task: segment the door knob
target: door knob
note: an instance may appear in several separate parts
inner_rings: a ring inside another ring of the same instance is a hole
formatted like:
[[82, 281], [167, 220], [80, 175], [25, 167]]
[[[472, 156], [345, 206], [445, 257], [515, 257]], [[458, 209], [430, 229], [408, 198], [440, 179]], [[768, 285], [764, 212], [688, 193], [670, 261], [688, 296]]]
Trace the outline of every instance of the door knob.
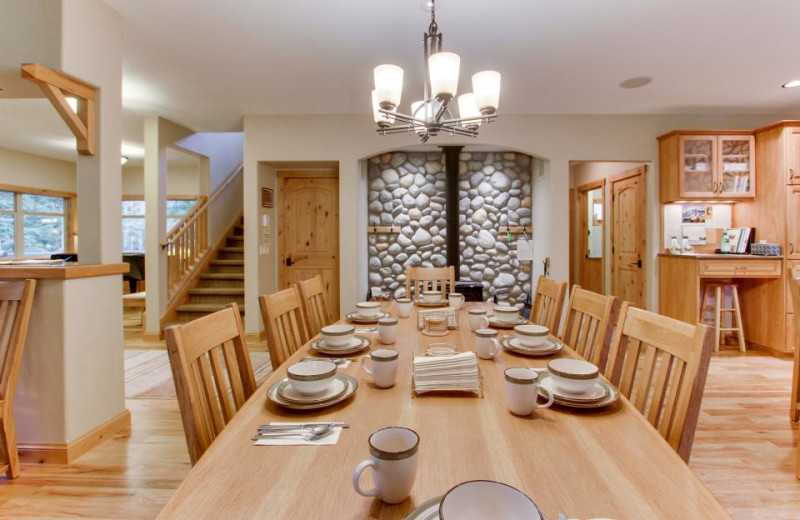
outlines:
[[285, 265], [288, 266], [292, 266], [294, 262], [293, 261], [291, 257], [287, 257], [285, 260]]
[[628, 265], [633, 266], [640, 268], [642, 267], [642, 261], [643, 260], [639, 259], [635, 262], [633, 262]]

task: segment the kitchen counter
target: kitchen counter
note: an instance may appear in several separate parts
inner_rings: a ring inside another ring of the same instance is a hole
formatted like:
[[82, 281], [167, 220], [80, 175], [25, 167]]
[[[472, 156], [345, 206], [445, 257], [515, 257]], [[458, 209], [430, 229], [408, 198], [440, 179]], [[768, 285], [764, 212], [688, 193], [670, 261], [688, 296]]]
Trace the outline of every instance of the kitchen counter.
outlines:
[[676, 254], [668, 253], [659, 253], [658, 256], [669, 257], [708, 259], [748, 259], [759, 260], [761, 259], [766, 260], [783, 259], [783, 256], [766, 256], [762, 255], [740, 254], [703, 253]]

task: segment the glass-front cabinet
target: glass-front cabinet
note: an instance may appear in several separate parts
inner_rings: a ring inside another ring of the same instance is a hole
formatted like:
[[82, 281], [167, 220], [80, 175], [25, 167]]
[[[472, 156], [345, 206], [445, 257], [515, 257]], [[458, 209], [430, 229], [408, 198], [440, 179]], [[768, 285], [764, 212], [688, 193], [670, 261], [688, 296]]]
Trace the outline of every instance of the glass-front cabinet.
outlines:
[[660, 146], [660, 196], [663, 203], [673, 202], [679, 200], [747, 199], [755, 197], [755, 143], [753, 135], [732, 133], [718, 134], [689, 131], [676, 131], [659, 138]]

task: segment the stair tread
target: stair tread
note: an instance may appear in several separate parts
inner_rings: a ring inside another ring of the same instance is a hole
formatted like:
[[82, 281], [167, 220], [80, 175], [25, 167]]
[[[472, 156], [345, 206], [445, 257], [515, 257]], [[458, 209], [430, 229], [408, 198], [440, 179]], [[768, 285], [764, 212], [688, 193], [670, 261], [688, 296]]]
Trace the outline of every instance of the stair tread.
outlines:
[[219, 248], [221, 252], [232, 253], [243, 253], [244, 251], [244, 247], [230, 247], [226, 246], [226, 247]]
[[242, 273], [231, 272], [225, 273], [211, 273], [208, 272], [200, 274], [200, 279], [223, 280], [244, 280], [244, 274]]
[[[226, 308], [227, 303], [188, 303], [177, 306], [177, 312], [215, 312]], [[240, 311], [244, 311], [242, 307], [240, 307]]]
[[217, 259], [210, 261], [211, 265], [244, 265], [244, 259]]
[[197, 287], [189, 290], [189, 294], [208, 295], [244, 295], [244, 286], [240, 287]]

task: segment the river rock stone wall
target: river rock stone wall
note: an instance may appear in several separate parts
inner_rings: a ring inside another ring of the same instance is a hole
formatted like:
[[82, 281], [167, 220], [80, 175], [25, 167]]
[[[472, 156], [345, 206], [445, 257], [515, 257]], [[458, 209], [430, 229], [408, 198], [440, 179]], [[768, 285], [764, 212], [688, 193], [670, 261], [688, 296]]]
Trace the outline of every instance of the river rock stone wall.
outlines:
[[[393, 152], [373, 157], [368, 160], [368, 222], [370, 226], [393, 226], [400, 233], [368, 234], [369, 288], [377, 287], [397, 298], [404, 294], [406, 266], [440, 267], [446, 265], [445, 178], [444, 155], [439, 152]], [[459, 167], [459, 230], [461, 257], [460, 278], [483, 283], [485, 300], [495, 295], [501, 300], [516, 301], [521, 294], [530, 292], [530, 262], [519, 265], [505, 236], [499, 233], [499, 226], [527, 224], [530, 228], [531, 216], [531, 156], [508, 152], [461, 153]]]

